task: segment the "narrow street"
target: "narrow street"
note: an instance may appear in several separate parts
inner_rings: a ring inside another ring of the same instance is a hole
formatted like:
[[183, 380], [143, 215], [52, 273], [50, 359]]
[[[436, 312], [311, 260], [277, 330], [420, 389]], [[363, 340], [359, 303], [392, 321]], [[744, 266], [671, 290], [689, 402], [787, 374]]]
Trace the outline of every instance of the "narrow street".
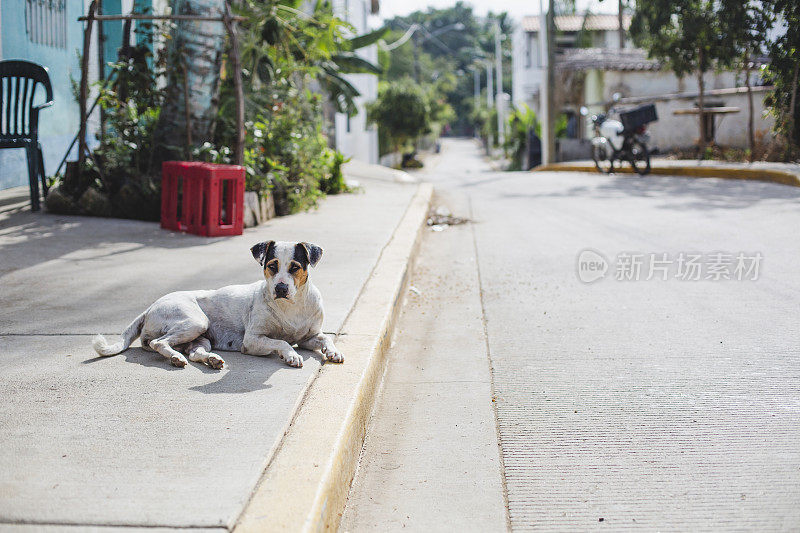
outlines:
[[[800, 374], [799, 347], [800, 275], [797, 270], [800, 218], [799, 188], [749, 181], [576, 173], [508, 173], [492, 171], [474, 141], [444, 139], [441, 154], [428, 160], [423, 177], [437, 187], [434, 203], [474, 222], [436, 232], [426, 230], [389, 358], [383, 390], [376, 407], [340, 530], [355, 532], [380, 530], [459, 531], [630, 529], [659, 530], [788, 530], [800, 522]], [[687, 272], [687, 258], [697, 255], [701, 270]]]

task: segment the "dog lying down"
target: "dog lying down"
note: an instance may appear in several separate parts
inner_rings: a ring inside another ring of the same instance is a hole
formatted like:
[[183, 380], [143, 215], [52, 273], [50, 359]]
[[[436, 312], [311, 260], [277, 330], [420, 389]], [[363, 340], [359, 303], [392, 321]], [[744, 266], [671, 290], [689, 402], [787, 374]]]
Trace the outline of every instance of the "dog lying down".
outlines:
[[316, 266], [322, 255], [322, 249], [314, 244], [304, 243], [265, 241], [251, 247], [252, 254], [262, 267], [265, 279], [248, 285], [234, 285], [215, 290], [181, 291], [168, 294], [160, 298], [134, 320], [123, 333], [120, 341], [110, 345], [101, 334], [93, 339], [93, 347], [100, 356], [112, 356], [125, 351], [138, 336], [143, 348], [159, 352], [177, 367], [185, 367], [188, 360], [203, 363], [215, 369], [222, 368], [225, 363], [212, 349], [226, 350], [264, 356], [276, 353], [290, 366], [302, 367], [302, 360], [292, 346], [296, 343], [300, 348], [321, 351], [323, 359], [338, 363], [343, 362], [343, 357], [328, 336], [322, 333], [323, 311], [321, 294], [309, 279], [308, 268]]

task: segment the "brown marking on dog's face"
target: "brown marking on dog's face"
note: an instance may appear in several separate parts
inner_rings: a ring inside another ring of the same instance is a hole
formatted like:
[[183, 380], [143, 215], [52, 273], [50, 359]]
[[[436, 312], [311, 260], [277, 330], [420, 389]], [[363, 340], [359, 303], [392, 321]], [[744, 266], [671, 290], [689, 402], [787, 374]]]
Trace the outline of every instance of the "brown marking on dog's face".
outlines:
[[295, 286], [299, 288], [304, 285], [307, 281], [308, 277], [308, 273], [307, 269], [303, 267], [301, 263], [293, 260], [290, 264], [288, 271], [290, 275], [294, 278]]
[[265, 241], [254, 245], [251, 249], [252, 256], [262, 265], [263, 274], [266, 280], [266, 291], [276, 300], [287, 300], [291, 302], [294, 298], [298, 289], [310, 283], [309, 268], [315, 266], [321, 258], [322, 250], [319, 246], [309, 243]]
[[280, 266], [278, 258], [274, 258], [265, 264], [264, 271], [265, 278], [268, 279], [276, 275], [279, 270]]

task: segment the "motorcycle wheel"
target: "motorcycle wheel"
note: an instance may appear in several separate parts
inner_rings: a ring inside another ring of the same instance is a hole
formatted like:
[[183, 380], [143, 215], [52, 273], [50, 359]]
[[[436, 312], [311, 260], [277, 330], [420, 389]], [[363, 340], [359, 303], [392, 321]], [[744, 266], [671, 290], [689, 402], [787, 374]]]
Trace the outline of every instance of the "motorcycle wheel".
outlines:
[[607, 149], [601, 145], [592, 145], [592, 158], [598, 171], [607, 174], [613, 173], [614, 169], [613, 160], [608, 153]]
[[633, 168], [638, 174], [643, 176], [649, 173], [651, 169], [650, 156], [647, 146], [642, 141], [635, 141], [631, 144], [630, 151], [630, 155], [629, 160]]

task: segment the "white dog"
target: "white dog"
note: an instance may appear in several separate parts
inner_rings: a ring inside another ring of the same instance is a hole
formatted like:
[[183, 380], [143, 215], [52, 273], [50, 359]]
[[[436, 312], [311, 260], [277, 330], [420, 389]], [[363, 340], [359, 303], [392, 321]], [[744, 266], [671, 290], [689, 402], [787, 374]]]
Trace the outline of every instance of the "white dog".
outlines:
[[251, 247], [252, 256], [262, 265], [265, 280], [246, 285], [234, 285], [215, 290], [183, 291], [170, 293], [160, 298], [130, 324], [119, 341], [111, 346], [101, 334], [94, 338], [93, 347], [102, 357], [122, 353], [140, 335], [142, 347], [158, 352], [179, 368], [187, 365], [184, 352], [192, 362], [200, 362], [218, 370], [224, 365], [224, 360], [210, 350], [240, 350], [243, 354], [266, 355], [277, 353], [289, 366], [302, 367], [302, 359], [292, 347], [295, 343], [301, 348], [321, 351], [324, 359], [339, 363], [343, 362], [343, 357], [328, 336], [322, 333], [323, 311], [321, 295], [308, 277], [308, 266], [315, 267], [322, 255], [322, 249], [314, 244], [304, 243], [265, 241]]

